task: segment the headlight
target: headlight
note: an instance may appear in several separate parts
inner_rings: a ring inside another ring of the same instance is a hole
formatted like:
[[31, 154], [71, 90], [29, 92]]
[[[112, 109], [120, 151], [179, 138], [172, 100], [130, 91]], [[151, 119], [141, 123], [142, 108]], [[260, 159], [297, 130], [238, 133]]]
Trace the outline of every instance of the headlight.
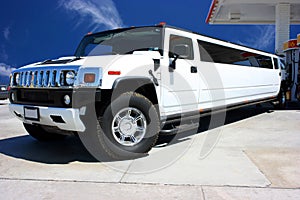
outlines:
[[20, 74], [18, 72], [15, 76], [15, 81], [16, 85], [19, 85], [20, 83]]
[[71, 86], [72, 85], [74, 84], [75, 78], [75, 73], [72, 71], [70, 71], [66, 73], [66, 81], [67, 85]]

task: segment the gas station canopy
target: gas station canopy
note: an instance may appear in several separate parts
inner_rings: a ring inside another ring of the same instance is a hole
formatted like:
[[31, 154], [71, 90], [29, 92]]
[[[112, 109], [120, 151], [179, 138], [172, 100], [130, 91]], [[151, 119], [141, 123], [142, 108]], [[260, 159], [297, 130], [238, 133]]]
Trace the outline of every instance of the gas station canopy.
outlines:
[[300, 0], [213, 0], [205, 23], [216, 24], [251, 24], [255, 25], [260, 24], [276, 24], [276, 38], [275, 45], [276, 47], [275, 52], [281, 54], [283, 53], [283, 43], [290, 39], [290, 24], [300, 24]]
[[300, 0], [213, 0], [210, 10], [208, 14], [206, 22], [212, 24], [276, 24], [276, 10], [278, 6], [284, 4], [288, 4], [290, 8], [290, 24], [300, 24]]

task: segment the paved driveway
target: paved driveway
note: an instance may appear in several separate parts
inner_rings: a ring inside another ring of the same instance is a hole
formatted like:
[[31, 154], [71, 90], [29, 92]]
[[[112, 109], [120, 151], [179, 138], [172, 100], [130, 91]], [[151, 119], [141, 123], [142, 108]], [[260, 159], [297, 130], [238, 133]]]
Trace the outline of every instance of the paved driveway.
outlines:
[[215, 199], [300, 199], [300, 111], [295, 108], [283, 111], [272, 111], [268, 104], [261, 107], [248, 107], [228, 112], [225, 125], [208, 130], [209, 117], [201, 120], [202, 127], [198, 130], [194, 129], [186, 130], [180, 133], [169, 146], [156, 146], [146, 157], [135, 160], [105, 163], [97, 162], [85, 149], [77, 137], [68, 137], [65, 141], [45, 143], [40, 143], [28, 136], [21, 123], [10, 115], [8, 111], [7, 101], [0, 101], [0, 199], [58, 199], [62, 198], [91, 199]]

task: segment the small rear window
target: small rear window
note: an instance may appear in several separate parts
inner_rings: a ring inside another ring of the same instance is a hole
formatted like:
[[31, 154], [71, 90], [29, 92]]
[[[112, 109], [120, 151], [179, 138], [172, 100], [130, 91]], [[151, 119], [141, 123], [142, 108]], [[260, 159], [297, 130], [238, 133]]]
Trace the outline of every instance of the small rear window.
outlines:
[[279, 69], [278, 60], [277, 58], [273, 58], [274, 63], [275, 67], [275, 69]]

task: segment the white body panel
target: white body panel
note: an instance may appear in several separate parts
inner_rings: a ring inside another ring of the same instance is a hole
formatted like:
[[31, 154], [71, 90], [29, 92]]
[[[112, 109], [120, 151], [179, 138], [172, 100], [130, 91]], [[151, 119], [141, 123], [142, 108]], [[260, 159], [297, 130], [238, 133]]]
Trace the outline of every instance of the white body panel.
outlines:
[[[150, 57], [142, 55], [122, 55], [124, 56], [119, 56], [114, 59], [113, 62], [109, 63], [109, 65], [103, 65], [103, 72], [102, 85], [101, 89], [112, 89], [113, 85], [117, 78], [118, 79], [124, 77], [145, 77], [151, 79], [152, 79], [151, 75], [149, 74], [149, 70], [153, 70], [153, 73], [158, 73], [158, 71], [154, 72], [153, 67], [153, 59]], [[110, 75], [109, 76], [108, 71], [119, 71], [122, 73], [119, 75]], [[107, 58], [102, 58], [105, 59]]]
[[[197, 53], [192, 60], [178, 59], [176, 62], [176, 69], [170, 72], [169, 69], [169, 63], [173, 61], [168, 56], [168, 51], [164, 51], [165, 59], [161, 68], [162, 72], [162, 80], [161, 84], [162, 90], [161, 102], [164, 109], [165, 114], [186, 112], [190, 111], [194, 111], [198, 109], [199, 100], [200, 82], [200, 78], [198, 73], [191, 73], [191, 67], [197, 67], [197, 59], [200, 59]], [[180, 31], [173, 29], [166, 29], [165, 34], [165, 38], [164, 49], [169, 49], [169, 40], [171, 35], [180, 35]], [[183, 36], [187, 37], [193, 35], [191, 34], [187, 33]], [[195, 43], [193, 43], [194, 50], [196, 48]]]
[[[279, 91], [280, 83], [278, 80], [278, 72], [274, 70], [265, 69], [261, 69], [253, 67], [235, 66], [223, 64], [209, 63], [202, 62], [201, 67], [200, 73], [207, 74], [207, 71], [212, 69], [217, 73], [215, 76], [216, 78], [216, 82], [219, 82], [220, 84], [206, 86], [201, 88], [200, 109], [204, 109], [216, 107], [221, 106], [225, 103], [226, 106], [235, 104], [244, 103], [261, 99], [273, 97], [277, 95]], [[215, 98], [210, 99], [212, 93], [215, 93]], [[219, 78], [221, 80], [217, 80]]]
[[[197, 40], [201, 40], [254, 53], [272, 57], [277, 57], [274, 55], [266, 53], [218, 40], [179, 30], [170, 29], [166, 29], [165, 44], [164, 48], [168, 49], [169, 44], [168, 42], [170, 33], [185, 37], [189, 37], [193, 40], [194, 54], [194, 60], [182, 60], [178, 59], [175, 72], [169, 72], [166, 66], [162, 67], [162, 80], [163, 86], [161, 99], [164, 109], [163, 115], [173, 115], [182, 112], [187, 112], [199, 110], [211, 109], [247, 103], [253, 101], [275, 97], [279, 94], [281, 80], [280, 73], [280, 69], [267, 69], [256, 67], [243, 66], [226, 64], [214, 63], [200, 61], [199, 50], [197, 46]], [[196, 66], [198, 71], [197, 75], [190, 72], [190, 66]], [[169, 62], [166, 60], [165, 64]]]

